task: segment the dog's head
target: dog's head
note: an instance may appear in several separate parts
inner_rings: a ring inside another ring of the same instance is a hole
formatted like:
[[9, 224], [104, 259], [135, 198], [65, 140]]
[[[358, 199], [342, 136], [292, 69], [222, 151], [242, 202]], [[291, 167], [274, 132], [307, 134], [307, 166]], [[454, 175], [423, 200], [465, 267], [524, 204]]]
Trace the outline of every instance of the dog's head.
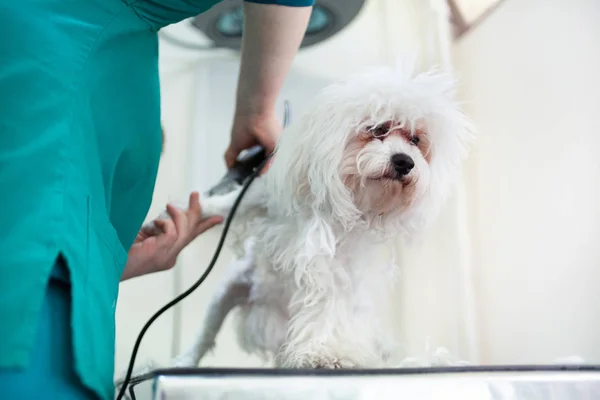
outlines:
[[332, 218], [348, 227], [360, 222], [370, 223], [393, 221], [410, 230], [420, 227], [436, 214], [459, 171], [460, 163], [466, 152], [466, 145], [471, 136], [470, 124], [453, 99], [455, 82], [449, 74], [433, 72], [414, 73], [411, 68], [378, 68], [325, 88], [314, 100], [307, 113], [281, 137], [273, 165], [269, 173], [271, 180], [279, 190], [280, 200], [289, 205], [291, 213], [307, 207], [324, 218]]
[[352, 194], [355, 206], [364, 215], [372, 218], [399, 214], [408, 210], [420, 199], [428, 188], [430, 179], [431, 145], [425, 124], [420, 121], [412, 121], [399, 118], [381, 121], [371, 121], [375, 124], [361, 127], [349, 137], [344, 152], [340, 170], [343, 181]]

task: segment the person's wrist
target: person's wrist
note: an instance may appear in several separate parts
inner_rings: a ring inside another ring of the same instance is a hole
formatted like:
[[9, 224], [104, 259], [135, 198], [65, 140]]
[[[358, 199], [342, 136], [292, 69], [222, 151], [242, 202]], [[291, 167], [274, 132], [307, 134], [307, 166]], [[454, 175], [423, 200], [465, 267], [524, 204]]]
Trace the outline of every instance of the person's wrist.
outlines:
[[276, 98], [267, 94], [250, 91], [241, 90], [237, 95], [235, 111], [235, 115], [244, 116], [264, 116], [269, 117], [274, 113]]
[[139, 268], [135, 261], [135, 258], [130, 256], [127, 261], [125, 266], [121, 277], [121, 281], [124, 281], [129, 279], [134, 278], [140, 275]]
[[168, 269], [167, 265], [163, 267], [156, 264], [153, 259], [140, 259], [140, 257], [133, 252], [130, 251], [122, 276], [122, 280], [124, 280], [158, 272]]
[[129, 257], [122, 274], [121, 281], [127, 280], [132, 278], [136, 278], [142, 276], [168, 270], [170, 267], [170, 265], [159, 266], [150, 261], [143, 263], [139, 262], [135, 257]]

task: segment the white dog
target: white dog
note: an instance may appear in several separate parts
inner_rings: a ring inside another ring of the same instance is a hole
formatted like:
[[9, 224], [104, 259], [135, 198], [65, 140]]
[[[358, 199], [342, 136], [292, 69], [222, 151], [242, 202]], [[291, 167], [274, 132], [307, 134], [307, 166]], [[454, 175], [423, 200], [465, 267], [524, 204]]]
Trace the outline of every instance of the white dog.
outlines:
[[[192, 347], [175, 361], [176, 366], [196, 366], [205, 353], [214, 346], [217, 334], [227, 314], [235, 308], [239, 309], [239, 341], [245, 351], [270, 357], [278, 367], [307, 368], [327, 368], [378, 367], [386, 360], [388, 344], [380, 319], [394, 266], [378, 261], [379, 244], [399, 235], [410, 237], [421, 232], [436, 215], [458, 174], [471, 134], [470, 124], [453, 99], [455, 81], [447, 74], [434, 72], [416, 73], [411, 69], [383, 67], [326, 87], [314, 100], [305, 114], [282, 135], [269, 171], [253, 182], [237, 210], [232, 229], [239, 239], [234, 246], [238, 257], [210, 304], [204, 326]], [[205, 216], [228, 214], [239, 191], [230, 194], [202, 199]]]

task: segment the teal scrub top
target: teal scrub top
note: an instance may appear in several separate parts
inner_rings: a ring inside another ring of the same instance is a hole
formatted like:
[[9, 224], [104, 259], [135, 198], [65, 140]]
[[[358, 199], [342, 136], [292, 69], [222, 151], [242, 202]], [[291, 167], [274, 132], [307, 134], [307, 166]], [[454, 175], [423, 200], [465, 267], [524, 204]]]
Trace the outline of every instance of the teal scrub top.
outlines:
[[[157, 30], [167, 25], [204, 12], [218, 2], [214, 0], [0, 0], [0, 222], [0, 368], [27, 366], [47, 283], [57, 256], [62, 255], [67, 263], [71, 283], [74, 366], [83, 383], [105, 399], [113, 398], [115, 310], [120, 278], [127, 259], [127, 254], [146, 215], [151, 202], [161, 149], [160, 103]], [[254, 0], [254, 2], [298, 6], [312, 6], [313, 0]]]

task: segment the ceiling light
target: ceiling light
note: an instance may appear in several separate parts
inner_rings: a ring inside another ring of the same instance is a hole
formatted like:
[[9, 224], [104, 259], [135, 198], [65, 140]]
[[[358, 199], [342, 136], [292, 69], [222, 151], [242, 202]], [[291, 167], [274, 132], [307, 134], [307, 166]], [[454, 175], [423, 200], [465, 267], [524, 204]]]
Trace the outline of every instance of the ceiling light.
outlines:
[[[234, 49], [239, 49], [241, 45], [241, 38], [243, 30], [243, 0], [236, 0], [219, 3], [206, 12], [194, 18], [192, 22], [193, 26], [203, 32], [213, 43], [214, 47], [222, 47]], [[306, 47], [323, 41], [337, 33], [347, 26], [358, 14], [364, 4], [365, 0], [316, 0], [310, 19], [305, 36], [300, 47]]]

